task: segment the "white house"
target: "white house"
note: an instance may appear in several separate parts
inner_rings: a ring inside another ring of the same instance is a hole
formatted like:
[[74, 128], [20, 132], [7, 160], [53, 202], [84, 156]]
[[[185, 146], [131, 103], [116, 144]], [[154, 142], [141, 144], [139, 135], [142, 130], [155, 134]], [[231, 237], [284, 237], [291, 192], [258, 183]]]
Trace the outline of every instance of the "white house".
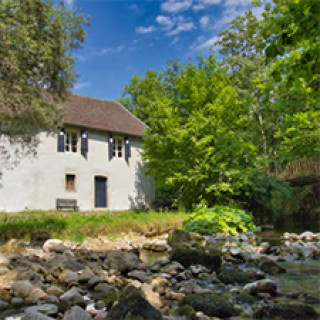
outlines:
[[154, 199], [154, 178], [143, 175], [141, 154], [143, 129], [147, 126], [118, 103], [73, 94], [63, 106], [65, 127], [57, 134], [39, 133], [39, 143], [36, 156], [25, 157], [17, 166], [9, 170], [2, 170], [2, 177], [0, 191], [0, 211], [11, 212], [25, 210], [47, 210], [75, 204], [81, 210], [92, 210], [96, 209], [119, 210], [134, 208], [149, 207]]

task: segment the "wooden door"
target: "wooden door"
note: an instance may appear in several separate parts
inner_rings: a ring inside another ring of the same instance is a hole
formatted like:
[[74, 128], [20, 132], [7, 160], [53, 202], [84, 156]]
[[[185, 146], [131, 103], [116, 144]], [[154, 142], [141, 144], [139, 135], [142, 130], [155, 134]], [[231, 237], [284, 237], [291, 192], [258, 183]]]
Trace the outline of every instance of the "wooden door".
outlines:
[[95, 176], [95, 207], [98, 208], [106, 208], [107, 206], [107, 179], [104, 177]]

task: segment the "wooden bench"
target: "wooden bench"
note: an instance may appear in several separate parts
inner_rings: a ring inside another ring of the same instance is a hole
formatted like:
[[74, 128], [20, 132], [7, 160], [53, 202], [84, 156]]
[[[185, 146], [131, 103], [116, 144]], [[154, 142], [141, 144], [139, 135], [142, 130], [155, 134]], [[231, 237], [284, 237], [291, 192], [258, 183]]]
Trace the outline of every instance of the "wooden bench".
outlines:
[[56, 199], [56, 207], [58, 210], [61, 209], [66, 209], [70, 210], [70, 209], [74, 210], [78, 209], [77, 200], [75, 199]]

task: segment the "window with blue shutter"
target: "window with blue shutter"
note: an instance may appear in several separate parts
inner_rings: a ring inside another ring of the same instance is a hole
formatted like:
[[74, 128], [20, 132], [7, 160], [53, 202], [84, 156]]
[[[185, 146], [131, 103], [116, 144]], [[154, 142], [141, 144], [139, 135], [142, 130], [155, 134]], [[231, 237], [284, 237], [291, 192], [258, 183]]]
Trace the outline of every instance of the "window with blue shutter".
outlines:
[[131, 157], [131, 138], [129, 137], [125, 137], [124, 143], [125, 145], [125, 158], [128, 159]]
[[65, 148], [65, 130], [63, 129], [61, 129], [58, 135], [58, 152], [64, 152]]
[[87, 154], [88, 152], [88, 130], [84, 129], [82, 130], [81, 131], [81, 153], [83, 154]]
[[111, 134], [108, 138], [108, 146], [109, 156], [109, 160], [110, 162], [113, 157], [113, 153], [114, 143], [112, 135]]

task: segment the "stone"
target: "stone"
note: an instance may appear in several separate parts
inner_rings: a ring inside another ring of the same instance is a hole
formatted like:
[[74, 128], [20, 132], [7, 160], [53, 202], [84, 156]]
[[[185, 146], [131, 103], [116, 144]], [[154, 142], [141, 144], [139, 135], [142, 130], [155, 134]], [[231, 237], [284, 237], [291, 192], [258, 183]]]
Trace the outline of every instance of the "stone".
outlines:
[[64, 292], [64, 290], [63, 290], [59, 287], [55, 285], [53, 285], [49, 287], [46, 291], [49, 295], [57, 296], [57, 297], [61, 296]]
[[34, 311], [33, 311], [26, 312], [24, 316], [20, 319], [23, 320], [54, 320], [54, 318], [50, 317], [39, 312]]
[[174, 229], [168, 240], [169, 244], [172, 248], [183, 247], [202, 247], [206, 244], [205, 237], [204, 237], [196, 233], [189, 232], [178, 229]]
[[110, 288], [110, 290], [106, 292], [99, 292], [95, 294], [94, 295], [95, 300], [99, 300], [103, 302], [107, 309], [110, 309], [118, 299], [119, 297], [119, 293], [117, 289], [115, 288]]
[[62, 241], [58, 239], [49, 239], [44, 243], [42, 248], [44, 252], [51, 252], [58, 253], [62, 253], [69, 249], [65, 246], [64, 246]]
[[315, 233], [308, 231], [304, 231], [306, 232], [301, 233], [299, 237], [300, 237], [301, 240], [306, 241], [311, 241], [315, 239], [316, 239], [316, 235], [313, 234]]
[[307, 305], [302, 304], [282, 303], [276, 303], [278, 304], [265, 305], [254, 310], [254, 318], [261, 319], [279, 319], [288, 320], [286, 319], [295, 320], [308, 320], [317, 319], [319, 315], [313, 308]]
[[47, 299], [48, 296], [42, 289], [38, 288], [34, 288], [30, 293], [30, 297], [32, 297], [39, 300], [43, 300]]
[[109, 320], [121, 320], [119, 319], [133, 320], [137, 319], [142, 320], [161, 320], [162, 316], [160, 312], [151, 305], [147, 300], [142, 297], [141, 291], [132, 286], [128, 286], [123, 292], [120, 297], [118, 303], [109, 311], [106, 319]]
[[177, 308], [173, 313], [173, 315], [178, 317], [182, 317], [187, 320], [195, 320], [197, 319], [195, 310], [189, 305], [184, 305], [182, 306]]
[[225, 284], [243, 284], [248, 283], [251, 281], [249, 277], [241, 270], [238, 268], [228, 268], [230, 269], [224, 268], [217, 276], [219, 280]]
[[61, 301], [72, 302], [79, 301], [83, 301], [82, 295], [81, 295], [76, 287], [73, 287], [62, 295], [61, 294], [60, 299]]
[[148, 276], [147, 275], [144, 271], [135, 270], [130, 272], [127, 275], [132, 278], [139, 280], [141, 282], [150, 282], [151, 280], [152, 279]]
[[7, 267], [10, 263], [10, 261], [4, 254], [0, 253], [0, 267]]
[[2, 266], [0, 268], [0, 276], [3, 275], [4, 275], [9, 272], [11, 271], [7, 268], [8, 267]]
[[140, 288], [143, 294], [143, 296], [150, 304], [156, 308], [160, 308], [162, 305], [162, 303], [160, 297], [158, 293], [153, 291], [152, 288], [152, 286], [148, 284], [142, 284], [142, 285]]
[[3, 301], [0, 300], [0, 311], [2, 311], [8, 308], [9, 304], [7, 302]]
[[78, 280], [78, 274], [70, 270], [65, 270], [59, 275], [59, 279], [62, 283], [71, 284], [77, 284]]
[[21, 307], [24, 303], [24, 302], [23, 298], [19, 297], [13, 297], [11, 300], [11, 305], [15, 307]]
[[221, 263], [221, 259], [220, 256], [216, 255], [207, 254], [204, 250], [198, 249], [178, 248], [176, 248], [172, 250], [170, 257], [172, 261], [176, 261], [182, 264], [186, 268], [192, 265], [199, 264], [205, 267], [210, 270], [216, 270], [220, 267]]
[[123, 273], [125, 272], [129, 272], [133, 270], [138, 269], [142, 262], [135, 254], [123, 251], [118, 250], [108, 251], [107, 256], [109, 264], [110, 267]]
[[195, 311], [200, 311], [204, 313], [208, 316], [212, 317], [216, 316], [217, 317], [225, 318], [234, 316], [238, 314], [238, 312], [228, 300], [227, 297], [221, 294], [190, 294], [181, 300], [180, 306], [186, 305], [190, 305]]
[[40, 305], [32, 306], [25, 309], [26, 313], [38, 312], [48, 315], [54, 315], [58, 313], [58, 308], [56, 305], [52, 304], [44, 304]]
[[258, 267], [264, 272], [273, 275], [281, 274], [286, 272], [286, 269], [282, 267], [272, 260], [268, 259], [263, 259], [258, 265]]
[[14, 296], [24, 298], [28, 297], [31, 292], [33, 288], [33, 285], [28, 281], [19, 281], [12, 284], [11, 289]]
[[85, 311], [85, 310], [78, 306], [74, 306], [68, 311], [66, 313], [63, 318], [63, 320], [89, 320], [93, 318]]
[[268, 279], [262, 279], [248, 284], [244, 286], [243, 291], [244, 293], [255, 294], [262, 292], [266, 292], [271, 294], [272, 296], [276, 295], [277, 289], [277, 285], [275, 281]]

